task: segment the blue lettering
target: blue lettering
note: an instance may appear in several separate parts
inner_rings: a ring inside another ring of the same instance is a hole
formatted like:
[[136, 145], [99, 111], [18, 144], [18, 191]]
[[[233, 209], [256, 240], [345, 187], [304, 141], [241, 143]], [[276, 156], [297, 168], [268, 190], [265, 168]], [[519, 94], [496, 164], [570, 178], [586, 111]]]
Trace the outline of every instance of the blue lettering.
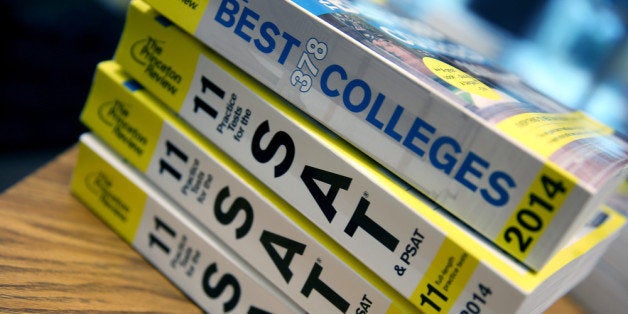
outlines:
[[276, 37], [280, 34], [286, 42], [278, 58], [277, 62], [283, 65], [289, 56], [293, 47], [299, 47], [301, 43], [297, 38], [286, 32], [282, 32], [277, 25], [269, 21], [265, 21], [260, 24], [259, 33], [255, 34], [256, 27], [260, 21], [261, 17], [258, 13], [246, 7], [243, 8], [239, 17], [235, 16], [240, 12], [240, 6], [238, 2], [234, 0], [222, 0], [214, 18], [215, 21], [227, 28], [235, 26], [233, 30], [234, 34], [249, 44], [252, 40], [255, 47], [261, 52], [267, 54], [273, 52], [276, 47]]
[[470, 181], [466, 178], [466, 174], [469, 173], [475, 177], [481, 178], [483, 174], [476, 168], [474, 168], [474, 164], [477, 164], [481, 166], [485, 169], [489, 167], [489, 163], [473, 152], [469, 152], [469, 153], [458, 170], [454, 178], [470, 190], [474, 192], [477, 190], [477, 186]]
[[[366, 109], [370, 103], [371, 91], [368, 85], [364, 81], [359, 79], [351, 80], [347, 85], [343, 93], [343, 102], [345, 106], [349, 111], [354, 112], [360, 112]], [[356, 87], [360, 87], [363, 91], [361, 101], [357, 104], [353, 104], [351, 101], [351, 95], [353, 91]]]
[[321, 75], [321, 89], [323, 93], [330, 97], [336, 97], [340, 95], [340, 92], [336, 89], [331, 89], [328, 85], [328, 81], [331, 74], [335, 72], [339, 74], [341, 80], [347, 80], [347, 74], [345, 70], [340, 66], [336, 64], [333, 64], [326, 68]]
[[299, 47], [301, 42], [297, 39], [288, 33], [283, 32], [282, 36], [286, 41], [286, 43], [278, 60], [278, 63], [283, 65], [293, 47]]
[[414, 144], [414, 139], [417, 139], [422, 142], [426, 144], [429, 142], [429, 138], [425, 134], [421, 133], [421, 129], [425, 129], [427, 131], [432, 134], [437, 130], [432, 126], [418, 117], [416, 117], [414, 122], [412, 126], [408, 132], [402, 144], [419, 156], [423, 156], [425, 151]]
[[260, 39], [253, 40], [257, 49], [262, 52], [267, 54], [273, 51], [275, 47], [275, 41], [273, 35], [276, 36], [280, 34], [278, 27], [274, 23], [270, 22], [264, 22], [260, 28], [260, 34], [263, 40], [264, 39], [266, 44], [264, 45]]
[[486, 189], [481, 189], [480, 193], [485, 200], [491, 204], [495, 206], [502, 206], [508, 203], [509, 199], [509, 194], [505, 187], [501, 186], [499, 181], [504, 181], [508, 188], [515, 188], [516, 184], [512, 177], [506, 173], [502, 171], [496, 171], [489, 176], [489, 185], [498, 193], [498, 198], [492, 197]]
[[402, 139], [402, 135], [396, 132], [394, 129], [398, 122], [404, 111], [403, 107], [397, 104], [392, 116], [385, 128], [384, 132], [391, 137], [397, 141], [399, 141]]
[[228, 28], [234, 25], [235, 21], [235, 15], [239, 10], [239, 4], [235, 1], [225, 0], [221, 2], [215, 17], [214, 20]]
[[[507, 173], [503, 171], [489, 172], [490, 162], [470, 150], [462, 161], [459, 156], [463, 153], [462, 145], [453, 137], [445, 136], [434, 137], [437, 128], [416, 115], [411, 126], [407, 132], [402, 132], [397, 129], [403, 119], [407, 119], [405, 107], [400, 104], [397, 105], [389, 118], [378, 117], [381, 108], [388, 97], [379, 92], [371, 105], [373, 91], [368, 83], [361, 79], [350, 80], [347, 72], [341, 65], [332, 64], [323, 71], [320, 77], [320, 88], [323, 93], [332, 99], [342, 95], [343, 104], [349, 112], [358, 113], [368, 110], [365, 120], [378, 129], [382, 130], [389, 137], [399, 142], [419, 157], [423, 157], [428, 153], [430, 165], [448, 175], [472, 192], [478, 192], [483, 199], [493, 206], [503, 206], [510, 201], [510, 190], [516, 186], [514, 179]], [[486, 175], [487, 179], [482, 180]]]
[[376, 116], [380, 109], [382, 104], [385, 99], [384, 95], [380, 93], [379, 92], [366, 118], [366, 120], [377, 128], [380, 129], [385, 125], [381, 121], [377, 120]]
[[452, 138], [447, 136], [443, 136], [435, 140], [430, 150], [429, 157], [432, 164], [435, 168], [442, 170], [445, 174], [450, 174], [457, 161], [457, 160], [452, 154], [448, 152], [444, 152], [441, 160], [439, 157], [439, 152], [441, 151], [441, 147], [448, 146], [452, 149], [454, 154], [457, 154], [461, 152], [461, 148], [456, 140]]
[[247, 42], [250, 42], [251, 36], [243, 31], [243, 28], [246, 27], [247, 29], [254, 30], [255, 26], [252, 22], [247, 19], [248, 17], [252, 17], [255, 21], [259, 20], [259, 14], [258, 14], [246, 7], [243, 10], [239, 20], [234, 30], [234, 33], [239, 36]]

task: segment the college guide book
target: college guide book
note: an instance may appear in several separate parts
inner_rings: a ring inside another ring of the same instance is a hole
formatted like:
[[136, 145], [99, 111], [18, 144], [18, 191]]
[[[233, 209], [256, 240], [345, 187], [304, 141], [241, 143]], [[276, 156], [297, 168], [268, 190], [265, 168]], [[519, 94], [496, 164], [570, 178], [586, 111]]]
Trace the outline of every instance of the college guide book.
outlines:
[[[413, 186], [412, 178], [429, 181], [429, 187], [415, 187], [513, 256], [533, 269], [538, 269], [561, 247], [574, 231], [591, 218], [594, 208], [598, 208], [610, 187], [592, 190], [582, 188], [580, 178], [573, 184], [562, 175], [575, 179], [565, 171], [544, 164], [531, 164], [523, 160], [529, 156], [520, 145], [513, 145], [502, 138], [481, 140], [487, 148], [468, 153], [466, 159], [455, 161], [463, 155], [463, 142], [469, 144], [474, 141], [446, 135], [423, 138], [438, 150], [425, 154], [426, 161], [438, 162], [451, 176], [445, 178], [439, 177], [442, 171], [431, 172], [435, 169], [424, 169], [409, 178], [403, 174], [413, 172], [418, 165], [427, 163], [396, 147], [391, 147], [391, 142], [339, 107], [330, 102], [321, 94], [312, 92], [298, 95], [298, 99], [311, 99], [317, 106], [300, 107], [298, 101], [278, 91], [282, 96], [353, 144], [363, 149], [351, 136], [356, 135], [377, 152], [365, 151], [385, 167], [390, 168], [390, 164], [375, 155], [381, 153], [398, 160], [404, 171], [391, 170]], [[247, 112], [237, 113], [228, 104], [207, 100], [216, 97], [203, 78], [211, 74], [216, 62], [237, 79], [244, 88], [250, 88], [272, 105], [282, 102], [278, 96], [254, 82], [231, 65], [218, 58], [214, 52], [180, 30], [140, 1], [133, 1], [129, 10], [125, 29], [115, 58], [169, 105], [195, 111], [196, 122], [206, 124], [221, 123], [223, 133], [243, 133], [236, 117], [246, 117]], [[586, 148], [587, 153], [594, 153], [599, 149], [608, 147], [614, 155], [600, 159], [598, 164], [608, 168], [613, 174], [603, 180], [613, 186], [621, 175], [618, 171], [628, 161], [626, 145], [614, 137], [601, 135], [586, 139], [594, 141], [593, 148]], [[479, 130], [472, 138], [478, 140], [492, 128], [482, 123], [483, 128], [465, 126], [463, 122], [476, 121], [460, 116], [467, 109], [457, 108], [458, 113], [435, 112], [428, 114], [436, 119], [446, 119], [459, 133], [467, 135]], [[520, 190], [516, 206], [511, 202], [496, 207], [475, 197], [483, 194], [503, 197]], [[527, 179], [518, 179], [512, 192], [489, 190], [478, 187], [480, 182], [501, 184], [514, 178], [514, 171]], [[230, 59], [240, 53], [256, 52], [248, 47], [240, 47], [225, 56]], [[322, 120], [310, 111], [327, 105], [332, 107], [320, 112]], [[346, 132], [339, 132], [330, 124], [335, 121], [346, 127]], [[500, 162], [509, 163], [509, 167], [499, 166], [493, 175], [487, 171]], [[293, 5], [274, 0], [267, 8], [280, 4], [287, 9]], [[368, 72], [377, 62], [373, 61], [358, 68]], [[472, 193], [455, 180], [462, 181], [477, 192]], [[378, 86], [384, 87], [395, 81], [390, 78]], [[246, 61], [235, 60], [237, 65], [245, 69]], [[450, 105], [441, 104], [434, 109], [455, 108]], [[272, 151], [266, 151], [262, 161], [271, 158]], [[382, 68], [376, 77], [383, 78], [386, 71]], [[169, 15], [182, 9], [168, 8]], [[606, 172], [598, 169], [593, 173], [604, 176]], [[256, 57], [256, 64], [269, 65]], [[596, 141], [609, 141], [610, 145], [602, 145]], [[361, 54], [356, 53], [350, 60], [357, 60]], [[236, 39], [228, 39], [229, 43], [238, 44]], [[213, 34], [212, 39], [226, 35]], [[430, 95], [430, 103], [434, 102], [435, 96]], [[367, 58], [363, 60], [377, 60], [374, 56]], [[272, 133], [277, 126], [269, 125]], [[587, 154], [578, 153], [584, 160]], [[414, 90], [420, 85], [412, 83]], [[276, 167], [288, 167], [287, 163]], [[508, 173], [498, 169], [510, 169]], [[495, 107], [506, 108], [506, 104]], [[456, 211], [456, 207], [465, 212]]]
[[[502, 72], [478, 55], [423, 28], [422, 34], [410, 33], [421, 24], [414, 20], [412, 29], [390, 14], [378, 13], [382, 8], [368, 6], [366, 1], [291, 1], [249, 2], [230, 0], [210, 1], [132, 0], [127, 22], [139, 26], [130, 26], [123, 32], [141, 32], [157, 14], [146, 6], [146, 2], [166, 17], [158, 20], [167, 26], [169, 19], [218, 53], [366, 154], [531, 268], [538, 270], [585, 222], [589, 221], [606, 198], [627, 175], [628, 144], [613, 134], [613, 130], [579, 112], [574, 112], [537, 93], [509, 74]], [[213, 53], [183, 37], [171, 25], [150, 38], [153, 42], [134, 42], [135, 46], [119, 52], [115, 58], [122, 62], [122, 54], [136, 53], [128, 57], [145, 66], [145, 72], [167, 93], [215, 116], [217, 121], [229, 120], [229, 107], [203, 104], [204, 98], [212, 92], [201, 78]], [[257, 93], [267, 95], [271, 92], [258, 88]]]

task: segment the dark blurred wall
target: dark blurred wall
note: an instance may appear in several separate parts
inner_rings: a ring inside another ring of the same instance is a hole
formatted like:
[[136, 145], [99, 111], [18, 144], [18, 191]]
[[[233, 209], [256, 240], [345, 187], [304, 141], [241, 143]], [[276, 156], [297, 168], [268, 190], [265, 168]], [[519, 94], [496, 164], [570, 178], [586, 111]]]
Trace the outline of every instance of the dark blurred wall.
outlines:
[[102, 2], [87, 0], [36, 0], [20, 1], [0, 0], [0, 14], [4, 25], [0, 37], [2, 41], [0, 87], [0, 153], [15, 152], [21, 150], [65, 148], [74, 143], [83, 129], [78, 120], [79, 114], [88, 93], [95, 67], [98, 62], [112, 57], [124, 23], [124, 12], [107, 9]]

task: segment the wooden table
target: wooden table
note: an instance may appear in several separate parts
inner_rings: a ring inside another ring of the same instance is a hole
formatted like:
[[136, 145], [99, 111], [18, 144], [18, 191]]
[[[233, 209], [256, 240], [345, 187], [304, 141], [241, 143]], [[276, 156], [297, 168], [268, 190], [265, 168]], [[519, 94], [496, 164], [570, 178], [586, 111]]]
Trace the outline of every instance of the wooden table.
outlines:
[[[203, 312], [119, 237], [70, 194], [69, 185], [78, 150], [74, 146], [40, 169], [0, 195], [0, 312], [6, 313], [86, 311], [92, 312], [198, 313]], [[547, 313], [583, 313], [571, 300], [562, 297]]]

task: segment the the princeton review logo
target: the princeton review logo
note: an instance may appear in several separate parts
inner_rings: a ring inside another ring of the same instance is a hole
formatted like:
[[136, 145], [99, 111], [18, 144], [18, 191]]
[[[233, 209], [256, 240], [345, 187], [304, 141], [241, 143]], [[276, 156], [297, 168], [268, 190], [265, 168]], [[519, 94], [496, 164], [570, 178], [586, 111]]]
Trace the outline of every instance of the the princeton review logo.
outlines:
[[119, 197], [115, 195], [112, 191], [113, 182], [109, 179], [105, 173], [100, 171], [98, 172], [92, 172], [85, 176], [85, 185], [89, 191], [93, 193], [100, 200], [101, 204], [108, 208], [110, 212], [123, 221], [126, 221], [129, 213], [129, 206]]
[[110, 127], [116, 138], [122, 142], [132, 151], [141, 156], [145, 150], [148, 141], [147, 137], [140, 132], [129, 120], [130, 112], [130, 106], [121, 102], [118, 100], [113, 100], [102, 103], [98, 109], [98, 117], [104, 124]]
[[181, 83], [182, 78], [180, 74], [168, 64], [162, 61], [161, 56], [164, 50], [165, 41], [155, 39], [149, 36], [134, 43], [131, 47], [130, 53], [133, 60], [144, 68], [144, 74], [148, 75], [149, 78], [155, 81], [158, 85], [169, 93], [175, 95], [179, 89], [178, 85]]

